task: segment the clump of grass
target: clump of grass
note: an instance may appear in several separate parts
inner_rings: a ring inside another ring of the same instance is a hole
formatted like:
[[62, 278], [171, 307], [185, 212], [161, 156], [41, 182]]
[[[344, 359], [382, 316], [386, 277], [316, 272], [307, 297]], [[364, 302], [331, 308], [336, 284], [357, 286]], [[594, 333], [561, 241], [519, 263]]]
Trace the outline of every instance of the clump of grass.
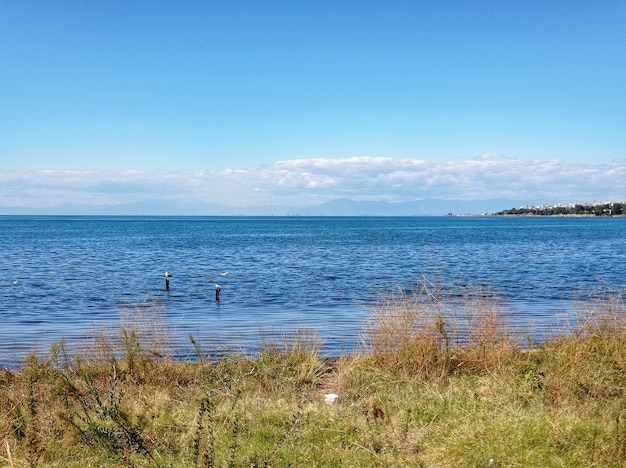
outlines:
[[380, 365], [403, 371], [426, 378], [443, 378], [457, 371], [482, 371], [493, 370], [506, 364], [513, 353], [517, 350], [516, 343], [508, 329], [496, 300], [490, 295], [478, 288], [473, 291], [466, 291], [461, 300], [445, 298], [438, 289], [425, 279], [418, 287], [407, 293], [402, 291], [392, 296], [382, 298], [368, 325], [366, 338], [368, 349]]
[[453, 335], [454, 359], [456, 367], [455, 371], [476, 372], [493, 371], [504, 368], [509, 365], [518, 352], [521, 338], [513, 335], [506, 321], [496, 298], [491, 294], [478, 288], [463, 295], [463, 299], [448, 315]]
[[588, 399], [602, 401], [617, 396], [622, 398], [622, 403], [626, 408], [626, 390], [624, 386], [624, 375], [626, 375], [626, 304], [623, 293], [607, 299], [599, 299], [591, 302], [585, 310], [579, 311], [579, 326], [570, 333], [550, 340], [547, 344], [551, 352], [545, 352], [545, 358], [542, 363], [543, 367], [550, 370], [551, 377], [545, 380], [554, 404], [567, 404]]
[[2, 404], [3, 412], [0, 422], [0, 434], [5, 441], [7, 448], [10, 439], [23, 448], [22, 455], [25, 459], [28, 466], [33, 467], [40, 466], [48, 442], [54, 435], [55, 416], [48, 411], [48, 402], [49, 394], [53, 392], [58, 372], [50, 367], [46, 362], [42, 362], [35, 354], [30, 354], [26, 359], [19, 373], [13, 375], [4, 370], [2, 386], [11, 391], [0, 391], [0, 400]]
[[316, 331], [308, 328], [298, 328], [291, 334], [283, 334], [279, 342], [266, 342], [254, 362], [253, 371], [261, 383], [260, 389], [269, 393], [287, 393], [304, 389], [312, 390], [319, 386], [321, 377], [327, 369], [326, 362], [320, 355], [320, 341]]
[[123, 405], [123, 392], [119, 388], [119, 383], [122, 377], [115, 358], [111, 362], [111, 370], [106, 380], [106, 385], [103, 389], [93, 380], [92, 374], [80, 368], [76, 369], [82, 377], [82, 386], [69, 377], [68, 373], [62, 375], [65, 385], [59, 389], [66, 410], [63, 416], [70, 426], [75, 429], [85, 443], [104, 449], [107, 457], [120, 460], [129, 466], [135, 466], [135, 456], [144, 457], [156, 466], [160, 465], [153, 455], [143, 434], [143, 426], [140, 419], [135, 422], [128, 408]]
[[423, 282], [419, 288], [408, 293], [401, 291], [394, 296], [382, 297], [369, 322], [366, 330], [365, 343], [367, 350], [372, 353], [377, 363], [388, 368], [404, 371], [427, 378], [445, 376], [449, 371], [450, 362], [449, 358], [450, 336], [441, 300], [431, 283]]

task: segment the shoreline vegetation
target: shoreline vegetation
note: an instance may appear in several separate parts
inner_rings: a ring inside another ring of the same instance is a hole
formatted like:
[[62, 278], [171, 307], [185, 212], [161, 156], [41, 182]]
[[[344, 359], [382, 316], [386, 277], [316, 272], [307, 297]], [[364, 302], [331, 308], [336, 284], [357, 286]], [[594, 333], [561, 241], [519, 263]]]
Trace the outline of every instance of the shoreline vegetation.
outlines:
[[320, 355], [321, 342], [314, 330], [302, 329], [287, 334], [278, 342], [268, 342], [255, 357], [234, 353], [218, 357], [209, 356], [193, 336], [188, 337], [196, 353], [185, 360], [174, 360], [159, 305], [124, 311], [118, 330], [94, 332], [92, 345], [74, 354], [63, 340], [52, 345], [47, 356], [29, 355], [17, 370], [0, 369], [0, 467], [252, 467], [493, 466], [522, 467], [537, 466], [626, 467], [626, 303], [623, 292], [591, 301], [577, 313], [577, 321], [537, 342], [510, 330], [495, 298], [480, 290], [468, 291], [454, 304], [441, 299], [438, 289], [426, 279], [418, 289], [381, 298], [364, 330], [362, 351], [354, 355], [331, 358]]
[[619, 202], [590, 203], [582, 204], [566, 204], [550, 205], [524, 206], [517, 208], [513, 208], [494, 213], [493, 216], [515, 215], [550, 216], [586, 216], [590, 217], [603, 216], [607, 217], [622, 216], [626, 216], [626, 201]]

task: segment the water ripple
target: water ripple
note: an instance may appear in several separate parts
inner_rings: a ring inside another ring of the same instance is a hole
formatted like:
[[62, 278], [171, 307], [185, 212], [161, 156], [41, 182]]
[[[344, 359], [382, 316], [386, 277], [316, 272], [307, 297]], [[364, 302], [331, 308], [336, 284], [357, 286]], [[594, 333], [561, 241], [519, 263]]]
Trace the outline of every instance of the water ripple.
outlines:
[[[226, 347], [253, 349], [266, 337], [304, 326], [318, 330], [330, 353], [355, 348], [365, 320], [382, 293], [411, 289], [425, 276], [454, 295], [479, 285], [499, 297], [523, 330], [528, 324], [546, 329], [573, 299], [587, 298], [601, 290], [614, 291], [623, 287], [626, 261], [626, 219], [538, 218], [169, 218], [0, 217], [0, 301], [0, 363], [33, 347], [45, 349], [53, 339], [89, 336], [95, 326], [117, 324], [123, 304], [157, 301], [166, 313], [167, 325], [182, 344], [190, 333], [198, 336], [209, 349], [222, 350]], [[221, 302], [215, 302], [214, 283], [222, 285]], [[172, 272], [170, 291], [165, 290], [164, 271]]]

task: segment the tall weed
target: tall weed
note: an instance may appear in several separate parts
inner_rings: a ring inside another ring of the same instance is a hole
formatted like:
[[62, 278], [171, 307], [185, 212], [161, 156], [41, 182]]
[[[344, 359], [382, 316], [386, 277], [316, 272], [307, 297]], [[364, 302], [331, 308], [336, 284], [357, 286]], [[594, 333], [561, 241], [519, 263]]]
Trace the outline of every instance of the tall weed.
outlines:
[[60, 390], [65, 408], [64, 418], [85, 443], [103, 449], [112, 458], [122, 461], [129, 466], [135, 466], [135, 457], [143, 457], [156, 466], [161, 466], [153, 455], [146, 440], [143, 435], [143, 428], [141, 424], [134, 421], [128, 410], [123, 403], [124, 391], [119, 388], [123, 377], [115, 359], [112, 359], [110, 373], [105, 380], [101, 378], [95, 381], [92, 374], [86, 369], [76, 368], [77, 372], [83, 378], [80, 383], [71, 378], [69, 372], [63, 373], [64, 385]]

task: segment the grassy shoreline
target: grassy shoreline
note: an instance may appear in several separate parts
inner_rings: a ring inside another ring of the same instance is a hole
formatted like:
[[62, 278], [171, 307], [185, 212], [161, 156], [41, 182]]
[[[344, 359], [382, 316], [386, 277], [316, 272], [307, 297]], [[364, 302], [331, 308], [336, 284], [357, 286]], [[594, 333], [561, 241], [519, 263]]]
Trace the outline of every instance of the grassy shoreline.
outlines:
[[[278, 466], [443, 466], [626, 466], [626, 306], [622, 296], [598, 301], [580, 313], [578, 326], [529, 349], [521, 345], [525, 337], [514, 336], [503, 320], [496, 301], [484, 294], [468, 294], [454, 308], [441, 302], [432, 288], [426, 287], [412, 294], [386, 298], [376, 309], [369, 324], [363, 351], [358, 355], [329, 358], [321, 357], [319, 340], [313, 330], [299, 330], [279, 343], [269, 343], [254, 357], [231, 353], [217, 359], [203, 354], [200, 344], [192, 342], [198, 354], [193, 361], [173, 361], [167, 355], [167, 336], [155, 315], [133, 315], [123, 318], [119, 334], [96, 336], [93, 348], [72, 356], [63, 342], [54, 344], [46, 358], [31, 354], [17, 370], [0, 370], [0, 467], [50, 467], [155, 466], [159, 467]], [[323, 397], [330, 392], [339, 395], [338, 403], [328, 404]]]

